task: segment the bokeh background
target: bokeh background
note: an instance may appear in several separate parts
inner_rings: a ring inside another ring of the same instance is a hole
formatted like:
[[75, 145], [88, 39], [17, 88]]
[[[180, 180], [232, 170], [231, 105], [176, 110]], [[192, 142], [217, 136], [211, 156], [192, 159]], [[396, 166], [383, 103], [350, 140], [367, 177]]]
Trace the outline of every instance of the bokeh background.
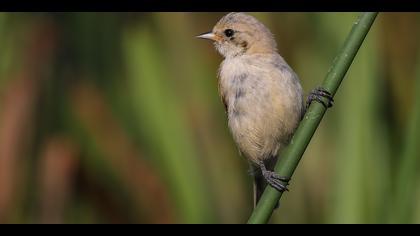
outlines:
[[[194, 36], [209, 30], [226, 13], [0, 13], [0, 223], [245, 223], [252, 210], [252, 178], [249, 174], [247, 162], [239, 155], [228, 130], [224, 109], [217, 92], [217, 69], [222, 59], [208, 41], [198, 40]], [[283, 196], [280, 208], [273, 215], [271, 223], [420, 223], [420, 13], [380, 13], [336, 96], [335, 106], [328, 111], [312, 140], [292, 180], [289, 192]], [[251, 13], [269, 27], [275, 35], [279, 51], [299, 75], [306, 93], [321, 83], [359, 13]]]

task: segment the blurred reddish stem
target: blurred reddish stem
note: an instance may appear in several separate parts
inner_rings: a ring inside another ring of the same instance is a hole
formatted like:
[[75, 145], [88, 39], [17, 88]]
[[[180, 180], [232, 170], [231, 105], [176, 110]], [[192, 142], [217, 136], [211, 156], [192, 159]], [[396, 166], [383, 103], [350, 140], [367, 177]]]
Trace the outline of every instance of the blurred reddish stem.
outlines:
[[4, 89], [0, 106], [0, 222], [10, 222], [13, 215], [11, 211], [16, 209], [17, 199], [17, 191], [24, 191], [17, 186], [22, 186], [24, 162], [21, 158], [25, 153], [31, 134], [33, 127], [34, 115], [40, 81], [43, 77], [44, 68], [49, 65], [55, 43], [54, 28], [48, 21], [33, 23], [34, 27], [25, 35], [25, 44], [21, 45], [25, 54], [20, 56], [21, 60], [21, 69]]
[[47, 142], [41, 158], [39, 169], [40, 191], [40, 223], [63, 223], [63, 220], [65, 208], [73, 189], [73, 181], [75, 178], [75, 170], [78, 164], [78, 150], [75, 145], [65, 138], [59, 137], [52, 137]]
[[2, 109], [0, 115], [0, 222], [7, 222], [11, 213], [14, 208], [16, 194], [18, 183], [22, 182], [22, 161], [20, 158], [23, 153], [23, 149], [27, 144], [31, 126], [32, 126], [33, 114], [32, 108], [36, 95], [36, 88], [34, 82], [25, 75], [21, 75], [12, 81], [6, 89], [5, 95], [1, 105]]

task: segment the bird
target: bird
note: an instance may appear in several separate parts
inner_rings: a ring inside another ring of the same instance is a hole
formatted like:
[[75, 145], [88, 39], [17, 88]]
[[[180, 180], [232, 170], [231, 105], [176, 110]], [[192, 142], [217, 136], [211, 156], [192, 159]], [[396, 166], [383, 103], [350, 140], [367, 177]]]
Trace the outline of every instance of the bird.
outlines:
[[[251, 167], [251, 172], [254, 177], [254, 208], [258, 202], [265, 188], [268, 184], [278, 191], [288, 191], [289, 177], [281, 176], [274, 172], [274, 167], [278, 159], [278, 155], [289, 143], [309, 104], [315, 100], [328, 107], [332, 106], [332, 98], [329, 92], [321, 88], [314, 89], [309, 96], [305, 106], [303, 90], [298, 76], [278, 52], [276, 42], [272, 33], [267, 27], [253, 16], [240, 12], [231, 12], [221, 18], [216, 24], [211, 31], [198, 35], [197, 38], [211, 40], [214, 44], [215, 48], [224, 58], [218, 70], [218, 91], [227, 115], [228, 126], [241, 156], [246, 157]], [[323, 102], [322, 96], [328, 98], [328, 103]]]

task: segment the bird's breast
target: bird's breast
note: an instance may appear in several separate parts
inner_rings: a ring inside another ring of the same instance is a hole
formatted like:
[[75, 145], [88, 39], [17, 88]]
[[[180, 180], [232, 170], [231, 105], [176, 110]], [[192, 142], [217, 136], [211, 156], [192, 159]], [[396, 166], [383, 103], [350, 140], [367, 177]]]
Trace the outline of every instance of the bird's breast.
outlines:
[[229, 118], [246, 115], [250, 111], [256, 111], [269, 102], [270, 96], [270, 83], [269, 78], [264, 78], [264, 73], [263, 69], [250, 64], [245, 60], [235, 59], [231, 59], [225, 61], [222, 65], [220, 71], [220, 92], [226, 104], [228, 110]]
[[252, 159], [276, 154], [279, 143], [285, 143], [299, 122], [302, 101], [301, 96], [301, 89], [298, 80], [290, 70], [288, 66], [284, 68], [275, 65], [271, 63], [261, 63], [265, 60], [243, 60], [234, 59], [224, 61], [221, 66], [219, 73], [219, 89], [222, 97], [226, 105], [228, 116], [228, 124], [234, 138], [242, 152]]

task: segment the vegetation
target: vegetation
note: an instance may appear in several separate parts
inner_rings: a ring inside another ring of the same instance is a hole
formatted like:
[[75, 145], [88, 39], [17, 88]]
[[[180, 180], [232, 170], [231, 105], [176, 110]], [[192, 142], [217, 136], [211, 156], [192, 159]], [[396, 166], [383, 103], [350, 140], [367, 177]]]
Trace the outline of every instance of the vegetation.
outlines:
[[[252, 179], [248, 172], [248, 163], [239, 155], [228, 130], [223, 106], [218, 96], [216, 75], [221, 59], [211, 44], [195, 39], [195, 35], [211, 29], [223, 13], [0, 13], [0, 223], [41, 223], [45, 222], [90, 223], [245, 223], [252, 211]], [[326, 114], [293, 176], [290, 191], [282, 197], [280, 209], [275, 211], [270, 222], [275, 223], [420, 223], [419, 129], [420, 33], [418, 13], [381, 13], [377, 18], [340, 88], [331, 111]], [[274, 32], [280, 52], [299, 75], [306, 93], [320, 84], [359, 13], [253, 13]]]

